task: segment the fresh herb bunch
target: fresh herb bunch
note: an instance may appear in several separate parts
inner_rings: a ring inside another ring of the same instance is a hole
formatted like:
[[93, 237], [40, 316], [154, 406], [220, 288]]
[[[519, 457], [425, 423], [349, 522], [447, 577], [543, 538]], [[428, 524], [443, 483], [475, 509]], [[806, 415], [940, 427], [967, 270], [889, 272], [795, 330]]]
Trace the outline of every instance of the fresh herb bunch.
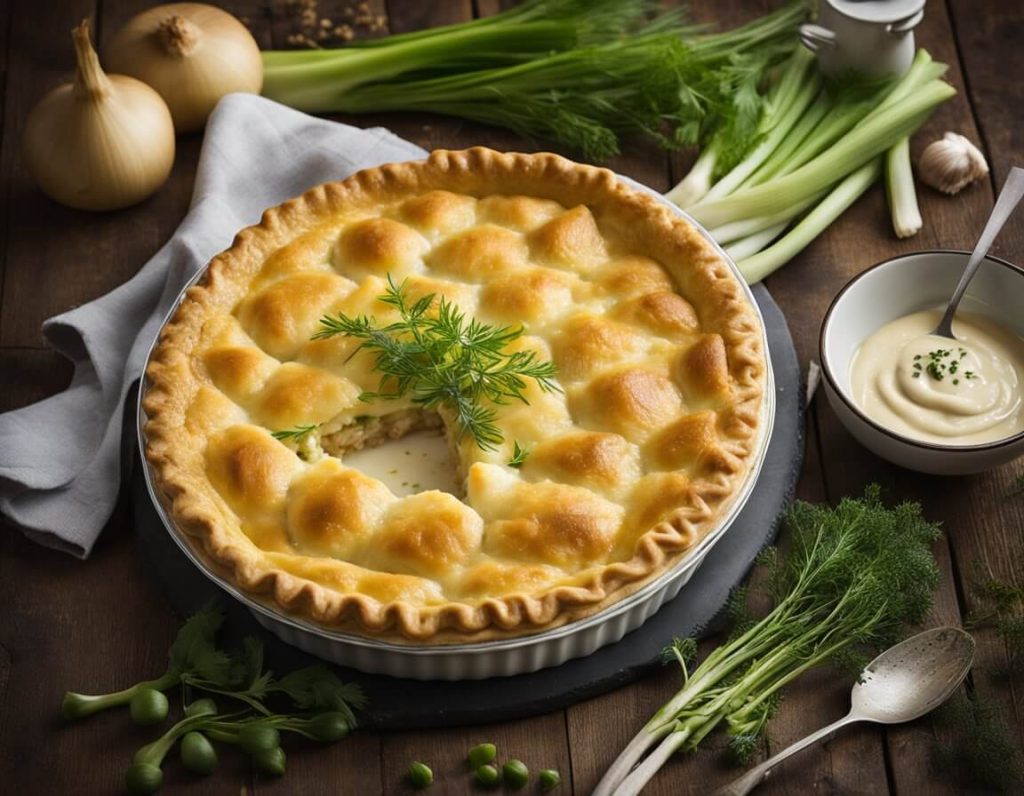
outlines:
[[443, 407], [452, 413], [460, 441], [468, 433], [482, 450], [494, 450], [503, 440], [493, 405], [503, 405], [515, 400], [528, 403], [523, 393], [530, 378], [545, 392], [557, 391], [554, 363], [538, 361], [535, 351], [506, 351], [507, 347], [524, 334], [524, 327], [494, 327], [469, 318], [445, 298], [429, 294], [410, 303], [405, 283], [397, 286], [389, 274], [387, 291], [378, 300], [398, 310], [400, 320], [383, 326], [372, 316], [349, 317], [343, 314], [322, 317], [315, 340], [344, 335], [363, 341], [355, 351], [364, 350], [376, 353], [374, 368], [382, 374], [378, 391], [363, 393], [359, 398], [365, 401], [398, 399], [410, 395], [413, 403], [428, 409]]
[[[208, 774], [217, 766], [217, 756], [209, 740], [236, 744], [251, 755], [259, 769], [275, 776], [284, 772], [285, 757], [280, 745], [280, 731], [296, 733], [310, 739], [325, 742], [340, 740], [358, 725], [353, 711], [364, 708], [366, 699], [358, 686], [341, 682], [325, 665], [312, 665], [278, 678], [264, 669], [263, 644], [250, 636], [243, 640], [240, 650], [229, 652], [217, 647], [216, 636], [225, 619], [222, 612], [209, 605], [183, 623], [170, 649], [168, 669], [160, 678], [143, 681], [130, 688], [104, 695], [65, 694], [61, 708], [66, 719], [78, 719], [111, 707], [130, 704], [133, 719], [144, 725], [160, 723], [168, 716], [168, 702], [161, 692], [179, 686], [221, 696], [239, 704], [237, 709], [223, 715], [212, 698], [201, 698], [188, 705], [184, 716], [156, 740], [138, 750], [124, 779], [130, 793], [154, 793], [162, 783], [161, 763], [180, 738], [183, 764], [195, 773]], [[279, 714], [267, 701], [277, 697], [291, 709]]]
[[938, 767], [968, 792], [1019, 794], [1024, 784], [1020, 753], [1015, 737], [1005, 721], [1002, 710], [997, 703], [980, 697], [957, 694], [936, 712], [935, 724], [951, 732], [948, 740], [935, 742], [934, 759]]
[[1024, 587], [996, 579], [990, 575], [976, 579], [971, 586], [971, 591], [978, 607], [967, 616], [966, 626], [972, 628], [986, 628], [994, 630], [1004, 643], [1007, 653], [1009, 668], [1013, 672], [1024, 666]]
[[731, 31], [710, 35], [703, 26], [687, 24], [680, 11], [661, 12], [653, 0], [530, 0], [503, 13], [465, 23], [394, 36], [333, 50], [264, 52], [264, 93], [275, 100], [309, 111], [373, 112], [418, 110], [442, 113], [505, 127], [526, 136], [556, 140], [598, 160], [619, 153], [621, 136], [641, 132], [670, 147], [697, 143], [717, 130], [723, 159], [740, 158], [756, 128], [764, 102], [756, 88], [768, 70], [797, 48], [796, 28], [807, 16], [806, 4], [798, 1]]
[[[693, 750], [713, 729], [724, 723], [732, 740], [733, 751], [742, 757], [753, 750], [779, 700], [782, 688], [811, 668], [830, 662], [856, 674], [877, 650], [889, 646], [902, 636], [905, 624], [921, 622], [930, 608], [939, 573], [930, 547], [939, 534], [938, 527], [923, 520], [919, 505], [907, 502], [889, 509], [881, 503], [878, 486], [871, 486], [860, 499], [845, 498], [836, 508], [796, 502], [785, 515], [790, 551], [783, 557], [771, 548], [758, 559], [767, 570], [768, 592], [775, 606], [762, 619], [741, 621], [729, 639], [691, 672], [687, 662], [694, 650], [691, 642], [682, 642], [673, 653], [683, 667], [683, 685], [679, 692], [653, 716], [606, 773], [594, 794], [636, 794], [676, 750]], [[730, 608], [735, 615], [745, 600], [741, 593]]]

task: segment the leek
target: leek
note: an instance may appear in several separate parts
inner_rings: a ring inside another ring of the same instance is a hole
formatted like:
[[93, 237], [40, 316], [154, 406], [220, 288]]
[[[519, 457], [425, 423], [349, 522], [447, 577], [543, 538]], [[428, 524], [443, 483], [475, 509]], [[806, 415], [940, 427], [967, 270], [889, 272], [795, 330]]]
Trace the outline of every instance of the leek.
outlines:
[[758, 231], [735, 241], [726, 247], [726, 253], [737, 263], [758, 253], [779, 236], [791, 222], [788, 218], [783, 221]]
[[807, 78], [807, 72], [812, 67], [813, 57], [805, 50], [800, 50], [792, 58], [780, 81], [774, 109], [770, 106], [764, 117], [761, 143], [756, 146], [751, 154], [733, 169], [706, 193], [701, 202], [713, 201], [728, 195], [738, 187], [780, 146], [815, 98], [820, 81], [817, 77]]
[[506, 127], [528, 137], [552, 139], [578, 149], [590, 158], [601, 159], [617, 153], [621, 135], [640, 132], [671, 148], [706, 141], [713, 131], [719, 140], [716, 158], [724, 169], [737, 162], [762, 116], [764, 99], [756, 89], [768, 71], [796, 51], [796, 28], [806, 16], [806, 6], [798, 1], [732, 31], [710, 34], [702, 26], [686, 25], [677, 11], [651, 15], [657, 5], [651, 0], [532, 0], [501, 14], [461, 24], [394, 36], [331, 50], [264, 53], [264, 95], [306, 111], [373, 112], [409, 110], [435, 112]]
[[779, 178], [738, 192], [721, 200], [702, 204], [690, 212], [699, 223], [709, 226], [720, 225], [739, 216], [772, 214], [830, 187], [838, 175], [846, 174], [870, 161], [916, 129], [922, 122], [921, 115], [955, 95], [955, 89], [942, 81], [931, 81], [898, 103], [867, 117], [841, 139], [805, 165]]
[[713, 136], [691, 171], [667, 196], [710, 230], [709, 234], [735, 259], [749, 282], [760, 280], [784, 264], [830, 224], [879, 176], [884, 155], [886, 179], [896, 234], [915, 233], [920, 225], [909, 160], [908, 137], [925, 122], [933, 108], [956, 92], [940, 79], [947, 67], [933, 61], [927, 52], [919, 49], [907, 74], [884, 83], [823, 84], [816, 72], [801, 71], [799, 56], [792, 57], [765, 96], [765, 110], [756, 139], [742, 158], [723, 175], [720, 141]]
[[695, 203], [705, 196], [712, 184], [712, 177], [716, 167], [717, 155], [715, 147], [707, 147], [699, 156], [684, 179], [668, 192], [665, 196], [680, 207], [685, 208]]
[[887, 151], [885, 160], [886, 166], [885, 172], [887, 195], [894, 231], [898, 238], [907, 238], [918, 233], [923, 224], [918, 205], [911, 166], [908, 136], [904, 137]]
[[844, 179], [809, 213], [786, 235], [766, 249], [750, 256], [738, 258], [737, 265], [748, 283], [756, 283], [775, 271], [804, 248], [837, 218], [876, 181], [880, 173], [880, 164], [877, 159], [862, 166]]
[[709, 233], [714, 240], [722, 246], [750, 236], [781, 223], [790, 221], [824, 197], [824, 192], [771, 216], [760, 216], [738, 220], [710, 230]]

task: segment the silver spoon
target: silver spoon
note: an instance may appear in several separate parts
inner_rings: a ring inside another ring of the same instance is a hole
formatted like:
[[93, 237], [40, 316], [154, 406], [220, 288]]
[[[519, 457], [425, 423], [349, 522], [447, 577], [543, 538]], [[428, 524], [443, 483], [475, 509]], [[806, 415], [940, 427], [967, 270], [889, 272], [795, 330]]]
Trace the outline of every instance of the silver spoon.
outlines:
[[886, 650], [867, 666], [852, 690], [850, 712], [844, 717], [797, 742], [751, 770], [738, 779], [714, 792], [713, 796], [743, 796], [755, 788], [778, 763], [810, 745], [831, 735], [844, 726], [861, 721], [891, 724], [906, 722], [919, 718], [942, 704], [957, 688], [967, 675], [973, 660], [975, 644], [971, 636], [957, 627], [940, 627], [920, 633]]
[[996, 237], [1024, 195], [1024, 169], [1013, 166], [998, 197], [992, 212], [971, 256], [941, 320], [932, 334], [957, 340], [952, 330], [952, 324], [955, 313], [969, 283], [975, 274]]

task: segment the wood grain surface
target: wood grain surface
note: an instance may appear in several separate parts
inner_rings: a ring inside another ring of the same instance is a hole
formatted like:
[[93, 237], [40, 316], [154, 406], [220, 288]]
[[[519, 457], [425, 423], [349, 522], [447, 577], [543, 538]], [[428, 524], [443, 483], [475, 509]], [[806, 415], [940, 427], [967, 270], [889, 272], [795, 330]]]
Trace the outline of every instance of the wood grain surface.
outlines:
[[[147, 581], [134, 549], [132, 529], [122, 503], [86, 563], [34, 545], [12, 526], [0, 529], [0, 741], [0, 791], [13, 794], [114, 793], [141, 735], [121, 714], [102, 715], [71, 728], [60, 725], [56, 710], [63, 689], [110, 691], [160, 671], [178, 622], [161, 593]], [[200, 143], [199, 135], [181, 138], [173, 173], [166, 187], [135, 208], [94, 215], [59, 207], [34, 190], [23, 166], [19, 138], [27, 112], [44, 93], [69, 75], [73, 64], [68, 30], [82, 17], [93, 16], [101, 46], [136, 11], [152, 4], [143, 0], [53, 0], [8, 0], [0, 17], [0, 99], [3, 109], [0, 167], [0, 411], [25, 405], [62, 389], [71, 378], [69, 364], [44, 347], [39, 325], [45, 318], [103, 294], [132, 276], [171, 234], [187, 209]], [[958, 91], [915, 139], [914, 150], [950, 129], [979, 142], [992, 164], [992, 178], [951, 199], [924, 188], [919, 194], [925, 227], [916, 238], [900, 242], [891, 234], [883, 189], [874, 187], [830, 229], [767, 284], [788, 318], [802, 364], [816, 357], [818, 326], [831, 297], [855, 274], [881, 259], [926, 247], [971, 248], [1010, 165], [1021, 162], [1024, 143], [1024, 4], [1000, 0], [930, 0], [917, 42], [950, 67], [948, 78]], [[669, 668], [630, 686], [559, 712], [497, 725], [438, 731], [359, 733], [332, 748], [290, 748], [288, 775], [277, 782], [260, 779], [238, 755], [224, 754], [222, 767], [208, 780], [191, 779], [174, 764], [166, 766], [166, 793], [391, 794], [407, 790], [403, 775], [411, 760], [424, 760], [434, 768], [437, 793], [473, 793], [463, 761], [467, 748], [486, 739], [536, 769], [557, 767], [563, 775], [562, 793], [587, 794], [630, 736], [678, 688], [678, 672]], [[942, 521], [946, 532], [936, 549], [943, 576], [931, 622], [957, 624], [976, 604], [969, 584], [979, 571], [1019, 584], [1024, 565], [1024, 499], [1006, 498], [1007, 488], [1024, 467], [1020, 462], [981, 476], [942, 479], [914, 474], [879, 460], [854, 442], [819, 395], [808, 412], [807, 453], [798, 496], [832, 502], [877, 480], [891, 497], [919, 500], [929, 518]], [[903, 727], [851, 729], [824, 746], [789, 761], [758, 793], [947, 794], [960, 792], [932, 763], [932, 750], [946, 730], [928, 718]], [[767, 755], [841, 715], [848, 708], [849, 679], [820, 670], [788, 689], [763, 751]], [[485, 145], [510, 151], [551, 148], [497, 129], [433, 115], [390, 114], [336, 119], [362, 126], [382, 125], [426, 148]], [[388, 18], [389, 31], [402, 32], [498, 12], [508, 0], [375, 0], [369, 7]], [[980, 630], [977, 665], [967, 687], [998, 702], [1024, 744], [1024, 681], [995, 674], [1005, 667], [1008, 653], [996, 635]], [[713, 735], [698, 753], [672, 759], [645, 794], [703, 794], [737, 775], [724, 761], [721, 739]], [[648, 142], [632, 142], [608, 165], [661, 191], [684, 174], [693, 153], [667, 154]], [[283, 47], [292, 28], [286, 0], [221, 0], [219, 4], [246, 20], [261, 45]], [[778, 4], [764, 0], [692, 0], [693, 18], [732, 26]], [[1016, 262], [1024, 261], [1024, 221], [1017, 217], [998, 240], [994, 252]], [[321, 16], [338, 16], [349, 3], [320, 0]]]

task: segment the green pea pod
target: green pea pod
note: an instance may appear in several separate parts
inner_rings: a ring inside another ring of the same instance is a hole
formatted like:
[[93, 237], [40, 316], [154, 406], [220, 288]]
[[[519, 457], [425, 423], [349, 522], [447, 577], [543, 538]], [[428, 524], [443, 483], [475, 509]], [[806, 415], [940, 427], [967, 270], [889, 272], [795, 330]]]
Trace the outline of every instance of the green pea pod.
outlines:
[[306, 733], [315, 740], [325, 742], [337, 742], [347, 736], [350, 730], [348, 719], [341, 712], [329, 711], [314, 716], [309, 722], [306, 728]]
[[408, 772], [408, 777], [413, 787], [420, 789], [424, 789], [430, 786], [433, 781], [433, 772], [428, 766], [420, 762], [413, 762], [410, 766]]
[[193, 731], [186, 734], [181, 740], [179, 750], [181, 761], [184, 767], [192, 773], [202, 776], [207, 776], [214, 771], [218, 763], [218, 757], [215, 749], [205, 735], [197, 731]]
[[286, 756], [284, 750], [279, 746], [272, 749], [254, 754], [253, 761], [259, 771], [264, 774], [271, 776], [279, 777], [284, 775], [286, 767]]
[[476, 769], [483, 765], [489, 764], [495, 759], [497, 750], [495, 744], [491, 743], [481, 743], [469, 750], [467, 758], [470, 768]]
[[523, 762], [517, 759], [513, 759], [505, 763], [502, 769], [503, 779], [508, 786], [513, 789], [519, 789], [525, 786], [529, 780], [529, 770]]
[[476, 769], [475, 776], [476, 781], [482, 786], [488, 788], [494, 787], [498, 784], [500, 777], [498, 770], [492, 765], [483, 765]]
[[125, 774], [125, 784], [127, 792], [133, 796], [143, 796], [157, 792], [162, 784], [162, 770], [157, 766], [146, 763], [136, 763], [129, 767]]
[[548, 769], [539, 772], [538, 777], [540, 788], [543, 792], [551, 791], [560, 785], [560, 776], [557, 770]]
[[134, 695], [129, 704], [130, 715], [135, 723], [141, 726], [152, 726], [160, 723], [167, 718], [169, 711], [169, 703], [167, 697], [161, 692], [151, 688], [142, 688]]
[[276, 728], [260, 723], [253, 723], [240, 728], [238, 735], [238, 742], [240, 747], [249, 754], [255, 754], [269, 751], [280, 746], [280, 734]]

